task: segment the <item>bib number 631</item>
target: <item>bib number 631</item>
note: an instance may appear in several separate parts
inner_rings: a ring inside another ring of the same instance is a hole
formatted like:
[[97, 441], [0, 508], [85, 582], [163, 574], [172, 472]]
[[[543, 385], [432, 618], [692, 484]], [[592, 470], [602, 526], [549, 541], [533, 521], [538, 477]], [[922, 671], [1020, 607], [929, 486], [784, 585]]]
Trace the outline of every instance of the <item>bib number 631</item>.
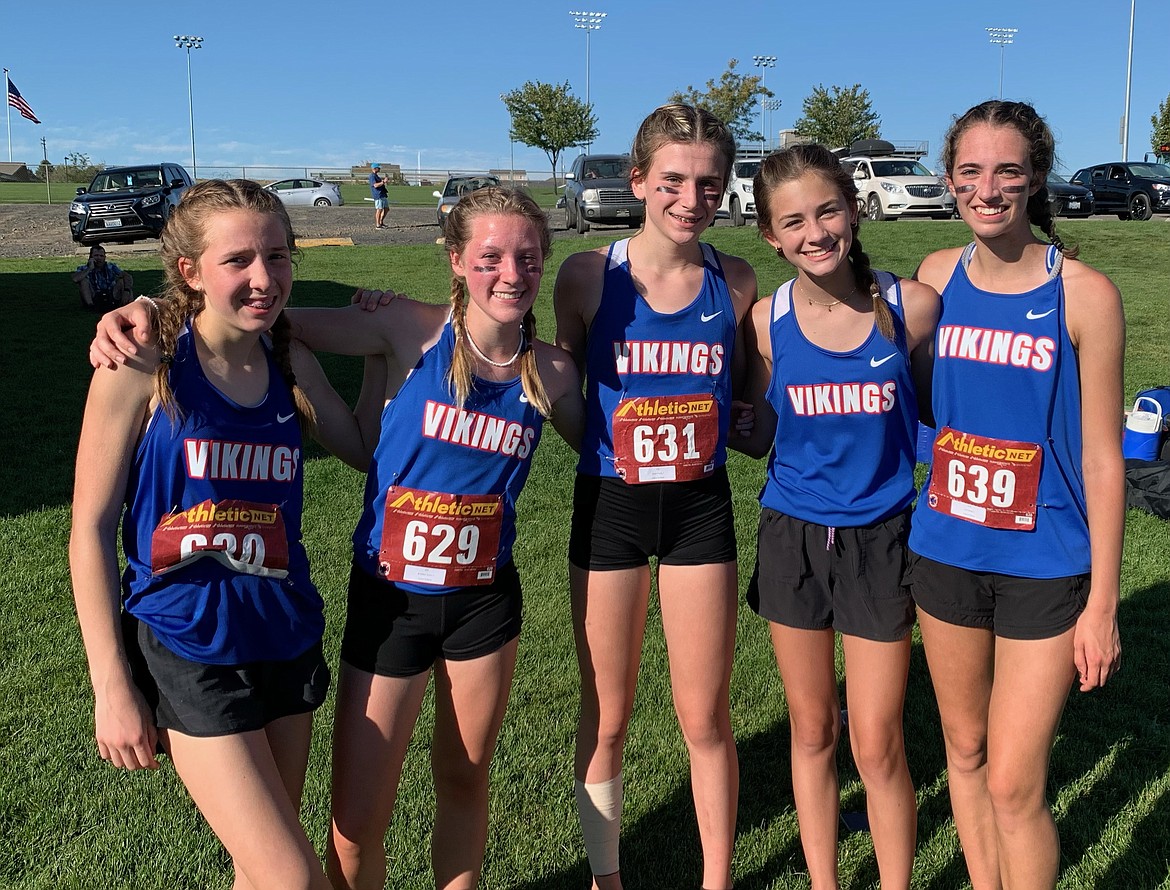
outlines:
[[685, 445], [685, 450], [681, 453], [684, 460], [697, 460], [700, 456], [695, 439], [695, 423], [689, 422], [682, 426], [681, 431], [674, 423], [663, 423], [655, 427], [651, 425], [641, 424], [635, 427], [633, 434], [633, 448], [635, 460], [641, 464], [648, 464], [654, 461], [673, 463], [679, 458], [679, 443], [680, 435]]

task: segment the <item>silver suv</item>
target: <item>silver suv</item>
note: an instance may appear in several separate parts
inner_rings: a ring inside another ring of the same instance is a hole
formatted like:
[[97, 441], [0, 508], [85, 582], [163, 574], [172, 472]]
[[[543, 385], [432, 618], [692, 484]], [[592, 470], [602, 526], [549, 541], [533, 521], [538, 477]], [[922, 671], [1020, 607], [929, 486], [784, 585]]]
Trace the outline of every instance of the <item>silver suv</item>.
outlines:
[[954, 212], [954, 199], [943, 180], [913, 158], [891, 156], [885, 157], [851, 156], [841, 160], [842, 166], [852, 177], [858, 189], [858, 202], [861, 211], [868, 220], [926, 217], [937, 219], [951, 219]]
[[631, 228], [638, 228], [644, 219], [644, 205], [635, 197], [630, 185], [630, 158], [628, 154], [584, 154], [577, 157], [570, 170], [565, 174], [564, 195], [568, 228], [575, 228], [578, 233], [585, 234], [592, 224], [626, 225]]

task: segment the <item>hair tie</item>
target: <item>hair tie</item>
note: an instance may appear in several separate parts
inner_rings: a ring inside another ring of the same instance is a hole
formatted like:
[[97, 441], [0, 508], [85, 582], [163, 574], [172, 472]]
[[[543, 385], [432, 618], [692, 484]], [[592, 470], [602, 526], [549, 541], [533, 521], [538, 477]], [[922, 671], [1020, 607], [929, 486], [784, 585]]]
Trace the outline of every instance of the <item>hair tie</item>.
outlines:
[[159, 356], [159, 360], [161, 364], [169, 366], [173, 365], [174, 361], [174, 355], [165, 353]]

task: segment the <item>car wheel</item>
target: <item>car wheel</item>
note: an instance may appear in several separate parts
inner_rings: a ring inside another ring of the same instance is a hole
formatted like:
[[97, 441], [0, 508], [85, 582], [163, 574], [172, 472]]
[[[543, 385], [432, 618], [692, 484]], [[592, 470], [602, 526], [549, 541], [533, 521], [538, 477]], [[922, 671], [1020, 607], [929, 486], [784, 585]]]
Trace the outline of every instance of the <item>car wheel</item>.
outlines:
[[584, 235], [589, 231], [590, 225], [579, 208], [577, 208], [574, 215], [577, 233]]
[[738, 198], [732, 197], [730, 204], [730, 218], [733, 226], [741, 227], [745, 224], [745, 220], [741, 210]]
[[332, 205], [332, 202], [328, 198], [322, 197], [318, 197], [314, 202], [314, 206], [321, 207], [327, 207]]
[[1152, 204], [1148, 195], [1143, 192], [1136, 192], [1129, 198], [1129, 215], [1130, 219], [1138, 221], [1146, 221], [1152, 218]]
[[565, 207], [566, 219], [566, 229], [568, 230], [574, 228], [575, 224], [575, 219], [573, 213], [573, 209], [574, 205], [570, 203], [566, 203]]
[[866, 211], [866, 218], [872, 221], [881, 221], [887, 218], [882, 208], [880, 198], [875, 194], [871, 194], [867, 200]]

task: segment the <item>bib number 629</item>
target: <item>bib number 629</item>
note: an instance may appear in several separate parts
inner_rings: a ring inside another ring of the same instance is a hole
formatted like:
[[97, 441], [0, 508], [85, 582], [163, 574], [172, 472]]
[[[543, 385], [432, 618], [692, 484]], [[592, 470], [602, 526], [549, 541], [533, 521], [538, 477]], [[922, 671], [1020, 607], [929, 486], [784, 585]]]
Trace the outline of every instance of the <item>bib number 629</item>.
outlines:
[[408, 562], [425, 562], [435, 565], [448, 565], [454, 562], [459, 565], [472, 565], [478, 555], [480, 536], [479, 528], [473, 524], [464, 524], [457, 530], [453, 525], [442, 523], [432, 525], [420, 520], [411, 520], [405, 526], [402, 548], [402, 556]]

